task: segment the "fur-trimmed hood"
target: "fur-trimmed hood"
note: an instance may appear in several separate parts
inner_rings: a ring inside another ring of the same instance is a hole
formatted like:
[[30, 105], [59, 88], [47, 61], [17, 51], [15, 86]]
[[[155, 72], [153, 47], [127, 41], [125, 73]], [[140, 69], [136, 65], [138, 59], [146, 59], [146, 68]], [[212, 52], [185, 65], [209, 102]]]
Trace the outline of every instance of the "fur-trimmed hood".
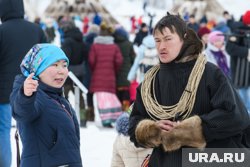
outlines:
[[155, 43], [153, 35], [149, 35], [147, 36], [143, 39], [142, 44], [148, 48], [155, 48], [156, 47], [156, 43]]
[[111, 36], [98, 36], [94, 39], [94, 43], [103, 44], [114, 44], [114, 38]]

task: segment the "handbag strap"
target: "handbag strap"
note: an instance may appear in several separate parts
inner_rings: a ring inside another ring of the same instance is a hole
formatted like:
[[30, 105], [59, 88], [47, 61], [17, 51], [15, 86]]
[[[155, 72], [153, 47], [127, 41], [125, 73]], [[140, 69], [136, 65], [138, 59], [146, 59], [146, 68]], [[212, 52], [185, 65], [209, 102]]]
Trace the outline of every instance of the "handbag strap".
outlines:
[[19, 137], [18, 130], [16, 130], [15, 135], [16, 144], [17, 154], [17, 167], [20, 167], [20, 160], [21, 162], [20, 157], [19, 142]]
[[148, 167], [151, 154], [148, 154], [145, 158], [141, 165], [141, 167]]

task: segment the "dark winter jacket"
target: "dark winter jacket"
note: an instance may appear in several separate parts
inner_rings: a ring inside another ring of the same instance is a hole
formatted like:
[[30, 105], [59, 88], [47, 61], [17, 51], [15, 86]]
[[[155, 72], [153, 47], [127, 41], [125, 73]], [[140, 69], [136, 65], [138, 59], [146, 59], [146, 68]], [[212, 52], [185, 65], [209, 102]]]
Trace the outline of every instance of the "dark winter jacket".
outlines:
[[197, 23], [188, 23], [188, 27], [192, 29], [197, 33], [199, 29], [199, 24]]
[[[89, 54], [88, 54], [87, 61], [84, 63], [86, 64], [85, 68], [86, 72], [85, 70], [85, 76], [83, 80], [83, 83], [86, 88], [89, 89], [91, 77], [91, 72], [89, 63], [88, 58], [89, 60]], [[89, 53], [89, 51], [91, 47], [92, 43], [93, 44], [95, 37], [97, 37], [97, 33], [93, 32], [90, 33], [89, 33], [85, 36], [84, 40], [86, 44], [88, 49], [88, 53]]]
[[97, 33], [91, 32], [92, 33], [88, 33], [85, 37], [85, 41], [87, 45], [88, 47], [89, 45], [89, 49], [90, 47], [93, 43], [96, 36], [97, 38], [98, 34]]
[[88, 50], [87, 45], [83, 42], [83, 38], [82, 34], [78, 28], [76, 27], [75, 27], [68, 30], [64, 33], [64, 40], [61, 47], [64, 52], [69, 59], [70, 62], [69, 69], [71, 71], [82, 81], [83, 80], [84, 72], [84, 61], [87, 61], [88, 54]]
[[119, 72], [117, 75], [117, 87], [124, 86], [129, 86], [130, 84], [130, 83], [127, 79], [128, 74], [131, 67], [134, 61], [135, 57], [135, 53], [133, 48], [133, 44], [126, 38], [118, 33], [115, 33], [115, 42], [119, 47], [121, 51], [123, 58], [123, 63]]
[[12, 115], [17, 122], [17, 126], [23, 145], [23, 149], [21, 159], [21, 167], [56, 167], [62, 165], [69, 165], [69, 167], [82, 167], [80, 152], [80, 144], [79, 127], [75, 113], [69, 103], [62, 95], [62, 88], [53, 88], [41, 82], [39, 82], [38, 90], [30, 97], [25, 96], [23, 92], [23, 84], [25, 77], [21, 75], [18, 75], [15, 80], [10, 98], [10, 102], [12, 107]]
[[123, 58], [120, 51], [119, 47], [115, 44], [113, 42], [113, 37], [107, 36], [99, 36], [95, 38], [95, 41], [91, 48], [89, 55], [89, 62], [91, 69], [91, 74], [92, 72], [90, 87], [90, 92], [94, 93], [95, 92], [101, 91], [105, 92], [116, 93], [116, 76], [119, 71], [120, 68], [123, 61]]
[[140, 46], [141, 45], [144, 38], [145, 37], [148, 35], [148, 32], [143, 32], [141, 29], [136, 35], [133, 43], [138, 46]]
[[229, 39], [226, 45], [226, 50], [230, 56], [231, 58], [231, 62], [230, 60], [231, 66], [232, 80], [236, 87], [240, 88], [245, 87], [249, 87], [250, 85], [250, 68], [247, 67], [250, 65], [248, 60], [247, 59], [248, 53], [249, 55], [250, 41], [250, 37], [248, 36], [250, 33], [250, 27], [246, 26], [241, 22], [235, 22], [233, 25], [233, 30], [232, 28], [233, 35], [231, 35], [236, 37], [236, 41], [232, 40]]
[[81, 32], [80, 31], [77, 27], [75, 27], [65, 32], [64, 41], [62, 44], [62, 48], [65, 53], [69, 59], [70, 61], [70, 65], [77, 65], [82, 63], [82, 61], [87, 59], [87, 50], [86, 45], [83, 41], [83, 37]]
[[[202, 131], [205, 138], [207, 148], [228, 148], [249, 147], [250, 145], [248, 136], [245, 132], [247, 127], [250, 125], [250, 120], [246, 109], [239, 96], [236, 91], [230, 83], [229, 79], [214, 65], [208, 62], [205, 67], [204, 72], [199, 84], [193, 109], [190, 116], [197, 115], [202, 119]], [[169, 106], [177, 104], [186, 86], [190, 74], [195, 62], [195, 60], [183, 63], [177, 63], [173, 62], [166, 64], [160, 64], [160, 69], [157, 73], [155, 79], [155, 84], [154, 86], [156, 99], [160, 105]], [[160, 146], [154, 148], [153, 152], [150, 159], [149, 167], [182, 167], [182, 148], [171, 152], [164, 152], [163, 148]], [[130, 138], [138, 147], [139, 144], [135, 137], [135, 131], [139, 122], [145, 119], [151, 119], [143, 104], [141, 92], [141, 85], [137, 89], [137, 95], [132, 112], [130, 116], [130, 123], [129, 132]], [[194, 128], [193, 131], [198, 130]]]
[[0, 26], [0, 86], [0, 103], [9, 103], [9, 96], [11, 92], [14, 79], [15, 76], [21, 72], [19, 66], [24, 56], [28, 51], [34, 44], [39, 43], [46, 42], [46, 38], [41, 28], [37, 25], [33, 23], [27, 21], [23, 19], [24, 13], [23, 3], [22, 0], [0, 0], [0, 15], [2, 23]]

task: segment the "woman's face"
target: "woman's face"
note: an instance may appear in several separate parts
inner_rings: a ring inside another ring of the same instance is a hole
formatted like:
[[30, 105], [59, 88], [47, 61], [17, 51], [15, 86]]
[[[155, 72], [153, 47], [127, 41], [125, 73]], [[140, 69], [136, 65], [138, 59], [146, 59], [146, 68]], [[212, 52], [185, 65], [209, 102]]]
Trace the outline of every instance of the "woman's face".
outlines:
[[159, 55], [159, 58], [162, 63], [168, 63], [174, 60], [178, 55], [181, 49], [183, 44], [183, 39], [182, 41], [176, 32], [172, 33], [167, 27], [164, 29], [162, 34], [159, 30], [156, 30], [154, 34], [154, 38], [156, 43], [156, 47], [158, 51]]
[[224, 44], [224, 40], [217, 40], [212, 43], [216, 48], [221, 49], [223, 48]]
[[68, 74], [67, 62], [65, 60], [61, 60], [56, 62], [44, 70], [39, 76], [40, 80], [44, 83], [52, 87], [57, 88], [61, 88], [65, 82], [67, 78]]

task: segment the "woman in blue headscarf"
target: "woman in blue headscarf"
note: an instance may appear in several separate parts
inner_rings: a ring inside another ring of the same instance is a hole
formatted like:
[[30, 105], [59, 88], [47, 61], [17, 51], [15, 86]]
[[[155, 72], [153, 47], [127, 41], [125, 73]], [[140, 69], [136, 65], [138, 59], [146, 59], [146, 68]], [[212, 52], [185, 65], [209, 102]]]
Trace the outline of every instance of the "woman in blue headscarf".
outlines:
[[37, 44], [31, 48], [24, 58], [20, 66], [23, 75], [16, 76], [10, 98], [12, 109], [12, 114], [17, 123], [17, 127], [21, 137], [23, 147], [21, 159], [21, 167], [50, 167], [59, 166], [82, 167], [80, 151], [80, 142], [79, 127], [75, 112], [67, 100], [63, 97], [63, 85], [68, 75], [68, 70], [69, 60], [63, 51], [55, 45], [49, 44]]

